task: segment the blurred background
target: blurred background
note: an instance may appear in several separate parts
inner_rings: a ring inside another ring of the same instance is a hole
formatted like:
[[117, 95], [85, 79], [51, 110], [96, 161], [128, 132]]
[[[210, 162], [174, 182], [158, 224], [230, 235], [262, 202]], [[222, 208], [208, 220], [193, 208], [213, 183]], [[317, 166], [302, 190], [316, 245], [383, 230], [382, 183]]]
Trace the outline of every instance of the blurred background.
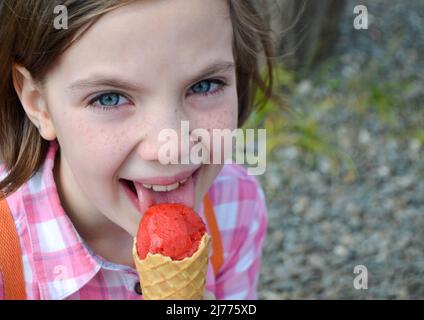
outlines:
[[[395, 299], [424, 298], [424, 41], [424, 0], [376, 0], [362, 1], [340, 0], [255, 0], [271, 21], [279, 57], [277, 89], [286, 97], [287, 107], [270, 103], [251, 117], [246, 127], [263, 127], [267, 129], [267, 167], [264, 175], [258, 177], [262, 183], [266, 195], [269, 218], [269, 226], [263, 256], [259, 290], [259, 299]], [[356, 30], [352, 24], [356, 16], [353, 8], [358, 5], [365, 5], [368, 10], [368, 30]], [[364, 265], [368, 271], [367, 290], [357, 290], [354, 286], [354, 267]]]

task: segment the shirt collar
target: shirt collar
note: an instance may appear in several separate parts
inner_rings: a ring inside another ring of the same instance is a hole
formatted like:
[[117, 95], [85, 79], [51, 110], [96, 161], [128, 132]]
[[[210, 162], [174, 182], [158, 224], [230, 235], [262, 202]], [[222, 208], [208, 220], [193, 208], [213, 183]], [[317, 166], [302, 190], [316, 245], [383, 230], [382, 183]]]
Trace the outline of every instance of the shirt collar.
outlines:
[[96, 275], [101, 268], [101, 263], [86, 246], [61, 205], [54, 178], [53, 170], [56, 156], [59, 147], [56, 140], [51, 142], [44, 163], [26, 186], [25, 194], [23, 203], [26, 211], [33, 250], [33, 258], [37, 280], [39, 286], [41, 299], [63, 299], [79, 290]]

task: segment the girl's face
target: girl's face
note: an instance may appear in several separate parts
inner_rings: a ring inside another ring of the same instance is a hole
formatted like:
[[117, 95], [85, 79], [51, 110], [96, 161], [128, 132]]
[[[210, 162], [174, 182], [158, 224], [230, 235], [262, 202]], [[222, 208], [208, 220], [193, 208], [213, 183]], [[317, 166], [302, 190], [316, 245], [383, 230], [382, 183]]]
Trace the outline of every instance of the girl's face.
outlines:
[[[158, 157], [159, 148], [165, 144], [157, 139], [162, 129], [173, 129], [179, 134], [182, 120], [189, 121], [190, 130], [201, 128], [208, 130], [228, 128], [233, 131], [237, 126], [237, 101], [236, 82], [232, 44], [232, 28], [227, 0], [206, 1], [192, 0], [154, 1], [145, 0], [112, 11], [105, 15], [62, 55], [58, 63], [47, 75], [44, 94], [52, 127], [60, 145], [60, 157], [57, 176], [70, 210], [78, 210], [91, 219], [108, 219], [134, 236], [143, 212], [148, 206], [158, 202], [180, 200], [196, 208], [223, 165], [161, 164]], [[141, 184], [137, 184], [138, 198], [142, 200], [139, 208], [133, 192], [129, 192], [126, 181], [146, 182], [148, 178], [168, 177], [168, 180], [154, 181], [149, 184], [168, 185], [187, 176], [189, 180], [175, 191], [162, 192], [145, 189]], [[220, 64], [231, 64], [226, 68], [206, 74], [205, 69]]]

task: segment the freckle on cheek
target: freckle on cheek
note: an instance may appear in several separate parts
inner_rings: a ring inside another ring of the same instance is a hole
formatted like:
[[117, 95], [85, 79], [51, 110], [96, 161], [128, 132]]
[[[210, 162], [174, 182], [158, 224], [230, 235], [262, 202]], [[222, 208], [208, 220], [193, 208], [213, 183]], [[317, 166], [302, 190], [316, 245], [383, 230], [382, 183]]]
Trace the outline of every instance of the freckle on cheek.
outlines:
[[231, 126], [233, 121], [232, 120], [232, 116], [228, 114], [228, 112], [224, 114], [222, 114], [222, 113], [214, 118], [215, 119], [211, 120], [212, 124], [213, 124], [212, 127], [217, 128], [225, 128]]

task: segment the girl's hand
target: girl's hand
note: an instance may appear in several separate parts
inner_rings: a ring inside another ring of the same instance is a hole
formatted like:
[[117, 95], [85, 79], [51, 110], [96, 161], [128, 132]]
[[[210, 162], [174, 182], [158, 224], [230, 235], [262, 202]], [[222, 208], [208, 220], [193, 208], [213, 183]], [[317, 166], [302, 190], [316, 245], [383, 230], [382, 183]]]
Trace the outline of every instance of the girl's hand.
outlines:
[[205, 289], [204, 296], [204, 300], [216, 300], [216, 298], [214, 294], [214, 293], [211, 292]]

